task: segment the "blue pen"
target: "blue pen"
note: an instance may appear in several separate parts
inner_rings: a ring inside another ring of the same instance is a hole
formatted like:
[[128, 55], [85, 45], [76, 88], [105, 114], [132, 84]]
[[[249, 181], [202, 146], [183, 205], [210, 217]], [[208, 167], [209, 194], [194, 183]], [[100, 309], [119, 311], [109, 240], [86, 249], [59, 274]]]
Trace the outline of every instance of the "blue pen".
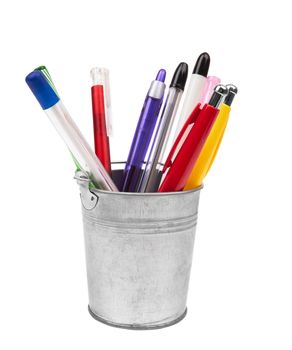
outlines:
[[162, 103], [165, 89], [165, 85], [164, 83], [166, 75], [166, 71], [162, 68], [158, 73], [155, 80], [152, 82], [146, 97], [140, 116], [136, 129], [130, 150], [124, 171], [124, 174], [122, 191], [127, 192], [136, 192], [140, 177], [142, 173], [142, 168], [157, 120]]

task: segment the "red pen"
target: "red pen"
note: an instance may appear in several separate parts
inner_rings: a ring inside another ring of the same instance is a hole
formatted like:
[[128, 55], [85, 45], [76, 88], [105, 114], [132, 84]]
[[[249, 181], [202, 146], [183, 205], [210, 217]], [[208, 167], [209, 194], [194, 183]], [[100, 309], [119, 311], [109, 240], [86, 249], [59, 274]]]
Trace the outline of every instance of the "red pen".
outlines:
[[[218, 108], [224, 96], [227, 92], [227, 88], [223, 85], [217, 85], [214, 90], [209, 102], [202, 107], [199, 102], [194, 109], [181, 130], [174, 144], [164, 165], [162, 172], [165, 173], [168, 168], [168, 170], [159, 188], [158, 192], [170, 192], [183, 190], [194, 166], [206, 141], [219, 112]], [[181, 139], [185, 140], [178, 151], [176, 150], [180, 144]]]
[[109, 174], [111, 175], [111, 165], [110, 154], [109, 137], [111, 125], [110, 124], [110, 106], [109, 83], [109, 71], [104, 68], [93, 68], [91, 71], [91, 75], [93, 83], [91, 90], [92, 102], [93, 124], [94, 132], [95, 152], [97, 157], [98, 157]]

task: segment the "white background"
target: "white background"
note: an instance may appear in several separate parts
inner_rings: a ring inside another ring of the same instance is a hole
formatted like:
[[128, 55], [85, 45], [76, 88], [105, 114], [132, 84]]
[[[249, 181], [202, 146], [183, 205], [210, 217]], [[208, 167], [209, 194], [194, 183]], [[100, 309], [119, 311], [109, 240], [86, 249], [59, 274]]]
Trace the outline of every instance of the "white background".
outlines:
[[[292, 301], [291, 158], [292, 147], [291, 126], [291, 13], [288, 1], [151, 1], [39, 1], [27, 0], [2, 2], [0, 10], [1, 55], [0, 76], [1, 125], [0, 130], [1, 174], [0, 301], [0, 349], [140, 349], [292, 349]], [[202, 192], [188, 304], [189, 313], [184, 321], [170, 328], [156, 331], [135, 332], [108, 327], [93, 320], [87, 312], [87, 288], [81, 215], [78, 189], [73, 179], [74, 166], [63, 143], [38, 105], [24, 81], [25, 76], [38, 65], [45, 64], [51, 73], [64, 103], [88, 140], [92, 143], [92, 129], [89, 69], [96, 65], [110, 67], [115, 136], [112, 142], [113, 160], [125, 160], [147, 88], [159, 68], [164, 67], [168, 72], [168, 84], [175, 68], [180, 61], [187, 61], [192, 69], [198, 54], [207, 50], [212, 58], [210, 74], [220, 76], [223, 82], [237, 84], [240, 92], [234, 102], [230, 121], [222, 146]]]

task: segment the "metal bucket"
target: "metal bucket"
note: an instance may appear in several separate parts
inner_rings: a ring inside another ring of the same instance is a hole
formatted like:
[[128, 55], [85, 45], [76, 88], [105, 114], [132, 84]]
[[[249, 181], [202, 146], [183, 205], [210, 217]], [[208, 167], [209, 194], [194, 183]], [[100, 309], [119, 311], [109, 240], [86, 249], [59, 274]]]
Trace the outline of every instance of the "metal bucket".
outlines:
[[[172, 325], [183, 319], [186, 314], [186, 302], [191, 268], [199, 199], [200, 188], [192, 191], [168, 193], [133, 193], [111, 192], [88, 189], [88, 179], [79, 172], [75, 176], [80, 186], [85, 242], [89, 300], [89, 312], [96, 319], [111, 326], [134, 329], [149, 329], [160, 328]], [[121, 179], [122, 171], [114, 171], [113, 176], [117, 185]]]

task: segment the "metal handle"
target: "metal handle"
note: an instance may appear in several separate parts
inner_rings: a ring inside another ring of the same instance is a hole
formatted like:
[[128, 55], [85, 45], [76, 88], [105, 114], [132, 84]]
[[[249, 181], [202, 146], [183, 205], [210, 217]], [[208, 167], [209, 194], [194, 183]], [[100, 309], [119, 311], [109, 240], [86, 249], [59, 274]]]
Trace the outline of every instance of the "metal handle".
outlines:
[[76, 179], [79, 186], [80, 192], [80, 196], [83, 207], [87, 210], [91, 210], [94, 209], [98, 202], [99, 198], [95, 193], [91, 192], [89, 188], [90, 180], [86, 172], [82, 171], [76, 171], [75, 174], [74, 179]]

